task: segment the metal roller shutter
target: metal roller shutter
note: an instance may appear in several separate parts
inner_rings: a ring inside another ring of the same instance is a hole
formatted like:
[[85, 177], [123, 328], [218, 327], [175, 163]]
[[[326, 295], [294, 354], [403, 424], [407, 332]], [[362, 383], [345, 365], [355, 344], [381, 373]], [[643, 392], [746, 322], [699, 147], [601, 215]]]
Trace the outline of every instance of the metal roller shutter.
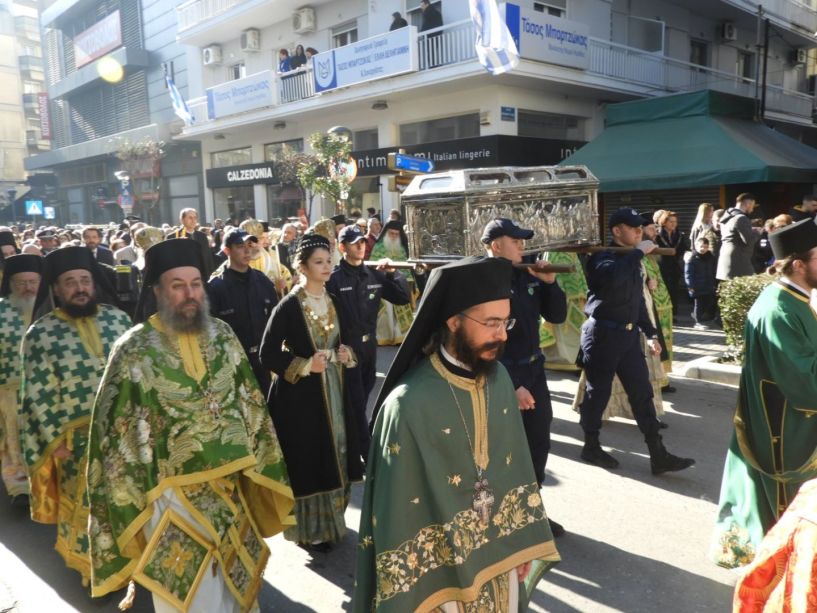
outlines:
[[690, 189], [641, 192], [627, 192], [607, 193], [603, 195], [605, 230], [609, 213], [623, 206], [630, 206], [641, 212], [652, 212], [660, 209], [671, 210], [677, 213], [679, 218], [679, 227], [681, 231], [688, 235], [700, 204], [704, 202], [708, 202], [718, 209], [720, 188], [714, 186]]

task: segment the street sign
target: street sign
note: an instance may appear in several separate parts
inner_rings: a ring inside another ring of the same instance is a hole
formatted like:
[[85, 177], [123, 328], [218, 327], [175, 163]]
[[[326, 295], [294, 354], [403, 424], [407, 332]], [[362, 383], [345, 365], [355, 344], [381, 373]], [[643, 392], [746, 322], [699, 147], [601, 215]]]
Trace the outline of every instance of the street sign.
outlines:
[[42, 200], [26, 200], [25, 205], [26, 215], [35, 216], [44, 214], [43, 208], [43, 204]]
[[45, 208], [44, 206], [44, 219], [49, 220], [53, 220], [56, 218], [56, 214], [55, 207], [46, 206]]
[[424, 158], [408, 155], [401, 153], [389, 153], [387, 165], [390, 170], [401, 171], [419, 174], [431, 173], [434, 169], [434, 164], [432, 160]]

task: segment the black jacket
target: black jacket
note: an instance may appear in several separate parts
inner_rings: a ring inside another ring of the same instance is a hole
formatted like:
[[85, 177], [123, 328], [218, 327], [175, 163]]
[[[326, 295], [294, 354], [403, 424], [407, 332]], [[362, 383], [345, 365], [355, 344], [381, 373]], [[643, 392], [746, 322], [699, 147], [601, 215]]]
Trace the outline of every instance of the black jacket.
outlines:
[[95, 256], [97, 261], [102, 264], [106, 264], [112, 266], [114, 265], [114, 257], [112, 251], [106, 247], [99, 245], [96, 250]]
[[[326, 403], [328, 397], [323, 376], [313, 373], [294, 382], [287, 380], [287, 370], [295, 359], [312, 357], [317, 349], [309, 331], [297, 292], [293, 292], [284, 297], [272, 313], [263, 336], [260, 353], [261, 363], [275, 374], [268, 400], [271, 415], [283, 452], [293, 491], [298, 498], [341, 488], [344, 484], [338, 468], [339, 454], [335, 446], [331, 425], [330, 410]], [[349, 480], [362, 479], [363, 466], [355, 421], [349, 397], [349, 386], [346, 381], [348, 371], [344, 367], [344, 404], [343, 411], [347, 442], [346, 474]], [[337, 323], [340, 327], [340, 341], [348, 346], [347, 327], [336, 301], [331, 295], [338, 317]]]
[[420, 32], [440, 27], [443, 25], [442, 17], [439, 11], [433, 6], [429, 5], [427, 9], [422, 12], [422, 16], [421, 25], [419, 29]]
[[403, 305], [411, 302], [407, 282], [401, 274], [384, 273], [363, 265], [354, 267], [343, 260], [334, 270], [326, 286], [327, 291], [336, 296], [341, 311], [348, 326], [349, 344], [354, 348], [361, 346], [363, 335], [370, 335], [369, 343], [374, 341], [379, 307], [381, 298], [395, 305]]
[[400, 17], [398, 18], [394, 18], [390, 27], [389, 30], [392, 31], [405, 27], [409, 24], [407, 22], [404, 18]]

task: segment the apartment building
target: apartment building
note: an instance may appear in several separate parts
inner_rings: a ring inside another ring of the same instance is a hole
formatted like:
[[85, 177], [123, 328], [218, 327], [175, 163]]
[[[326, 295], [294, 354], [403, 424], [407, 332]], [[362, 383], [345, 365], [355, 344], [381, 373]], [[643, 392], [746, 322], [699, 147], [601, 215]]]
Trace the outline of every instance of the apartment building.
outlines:
[[[44, 63], [52, 143], [51, 150], [25, 159], [26, 170], [52, 173], [57, 224], [103, 223], [122, 219], [124, 213], [132, 212], [156, 224], [173, 219], [181, 208], [199, 205], [203, 190], [199, 143], [174, 143], [171, 136], [181, 123], [173, 112], [165, 80], [166, 71], [184, 84], [186, 77], [186, 51], [175, 41], [175, 12], [159, 0], [45, 0], [39, 22], [44, 46]], [[127, 170], [115, 155], [129, 144], [165, 142], [165, 155], [160, 161], [131, 164]], [[137, 196], [132, 210], [124, 199], [131, 193]], [[127, 187], [120, 179], [125, 175]]]
[[29, 190], [23, 161], [26, 156], [50, 149], [48, 125], [41, 123], [40, 105], [45, 88], [37, 16], [37, 3], [32, 1], [0, 2], [0, 220], [12, 220], [20, 216], [22, 211], [15, 210], [14, 201], [25, 196]]
[[[755, 97], [761, 58], [758, 45], [759, 2], [741, 0], [515, 0], [501, 7], [519, 44], [522, 59], [515, 71], [494, 78], [476, 60], [467, 1], [442, 0], [433, 4], [443, 17], [443, 28], [422, 33], [419, 0], [315, 0], [306, 4], [301, 0], [189, 0], [177, 6], [179, 42], [188, 47], [188, 91], [195, 120], [178, 138], [201, 142], [207, 218], [252, 215], [277, 220], [295, 213], [298, 195], [276, 180], [274, 165], [283, 143], [300, 150], [308, 134], [342, 124], [353, 132], [358, 174], [352, 190], [352, 206], [390, 209], [398, 204], [397, 195], [387, 190], [386, 154], [399, 148], [433, 158], [438, 169], [483, 165], [557, 163], [603, 130], [605, 106], [614, 102], [706, 88]], [[817, 11], [810, 3], [793, 0], [764, 1], [761, 17], [769, 20], [771, 32], [766, 74], [766, 120], [803, 142], [815, 142], [812, 77]], [[279, 49], [293, 51], [298, 44], [320, 52], [306, 66], [285, 74], [277, 73]], [[411, 27], [390, 33], [391, 14], [397, 10], [407, 17]], [[333, 213], [332, 202], [322, 212]]]

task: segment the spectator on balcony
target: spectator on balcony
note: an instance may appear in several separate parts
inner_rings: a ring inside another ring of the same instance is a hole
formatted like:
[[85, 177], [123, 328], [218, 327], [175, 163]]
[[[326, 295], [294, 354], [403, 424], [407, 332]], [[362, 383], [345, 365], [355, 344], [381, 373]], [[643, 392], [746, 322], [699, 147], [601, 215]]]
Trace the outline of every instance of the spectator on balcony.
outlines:
[[307, 62], [307, 57], [305, 53], [304, 48], [301, 44], [298, 44], [295, 49], [294, 54], [290, 58], [290, 65], [291, 71], [306, 66]]
[[421, 0], [420, 7], [422, 11], [421, 25], [419, 31], [422, 32], [443, 26], [443, 22], [442, 17], [438, 9], [430, 4], [429, 0]]
[[393, 19], [392, 23], [388, 31], [393, 31], [407, 26], [408, 24], [406, 20], [402, 16], [400, 12], [395, 11], [392, 15]]
[[313, 57], [319, 53], [315, 48], [311, 47], [307, 47], [305, 53], [305, 55], [307, 59], [307, 63], [309, 63]]
[[278, 68], [278, 72], [283, 73], [290, 72], [292, 68], [288, 50], [284, 48], [279, 50], [278, 59], [279, 57]]

